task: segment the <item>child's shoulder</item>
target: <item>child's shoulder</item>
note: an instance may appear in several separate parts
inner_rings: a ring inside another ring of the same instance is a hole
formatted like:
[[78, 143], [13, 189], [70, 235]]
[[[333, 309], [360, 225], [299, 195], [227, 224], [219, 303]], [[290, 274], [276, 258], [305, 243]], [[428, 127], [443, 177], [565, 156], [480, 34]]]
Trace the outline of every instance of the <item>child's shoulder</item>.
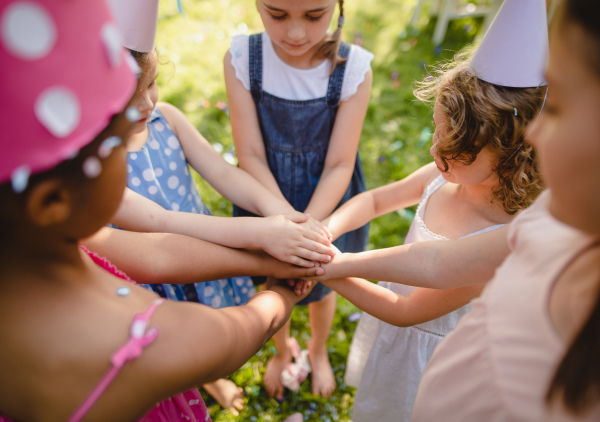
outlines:
[[176, 107], [170, 103], [162, 102], [158, 102], [156, 105], [156, 109], [160, 112], [169, 125], [174, 131], [177, 126], [177, 124], [181, 119], [185, 119], [185, 115]]

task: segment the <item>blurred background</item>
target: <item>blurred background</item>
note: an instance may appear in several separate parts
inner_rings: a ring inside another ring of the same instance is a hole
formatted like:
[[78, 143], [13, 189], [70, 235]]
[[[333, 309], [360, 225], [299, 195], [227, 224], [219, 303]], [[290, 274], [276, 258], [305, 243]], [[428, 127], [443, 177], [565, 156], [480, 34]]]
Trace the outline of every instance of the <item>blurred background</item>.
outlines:
[[[372, 92], [359, 147], [369, 189], [403, 178], [431, 160], [429, 152], [433, 130], [431, 106], [423, 103], [413, 97], [414, 82], [424, 78], [438, 62], [451, 60], [455, 53], [465, 46], [476, 41], [490, 21], [501, 2], [496, 0], [465, 1], [461, 0], [344, 0], [346, 20], [342, 35], [345, 41], [362, 46], [376, 55], [372, 65], [374, 75]], [[254, 0], [182, 0], [183, 15], [174, 0], [162, 0], [160, 7], [157, 47], [159, 54], [159, 99], [173, 104], [182, 110], [211, 144], [230, 163], [237, 164], [231, 132], [223, 73], [223, 59], [233, 35], [261, 32], [262, 27]], [[343, 382], [346, 358], [355, 326], [360, 314], [356, 308], [338, 295], [338, 309], [329, 343], [330, 357], [338, 384], [332, 398], [325, 400], [310, 393], [310, 376], [297, 392], [287, 391], [285, 401], [280, 403], [268, 397], [262, 385], [262, 373], [268, 358], [275, 350], [271, 342], [230, 378], [246, 391], [246, 406], [237, 418], [221, 408], [208, 396], [204, 396], [214, 421], [281, 421], [293, 412], [302, 412], [305, 421], [350, 421], [354, 390]], [[369, 248], [383, 248], [402, 244], [414, 214], [413, 207], [375, 219], [371, 225]], [[231, 205], [195, 174], [201, 197], [215, 215], [231, 216]], [[296, 308], [292, 318], [292, 334], [303, 348], [309, 338], [307, 308]]]

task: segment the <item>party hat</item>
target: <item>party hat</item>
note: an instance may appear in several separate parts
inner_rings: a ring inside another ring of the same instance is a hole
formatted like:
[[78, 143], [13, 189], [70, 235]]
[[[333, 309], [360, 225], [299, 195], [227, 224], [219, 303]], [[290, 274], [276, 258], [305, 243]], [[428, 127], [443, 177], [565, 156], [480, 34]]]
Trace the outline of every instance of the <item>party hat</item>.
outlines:
[[148, 53], [154, 51], [157, 25], [159, 0], [109, 0], [123, 37], [122, 42], [124, 46], [132, 50], [144, 53]]
[[108, 124], [113, 115], [122, 111], [130, 99], [137, 82], [128, 59], [129, 55], [121, 45], [118, 29], [109, 7], [104, 0], [0, 0], [0, 99], [0, 126], [3, 132], [0, 138], [0, 184], [12, 180], [13, 187], [17, 192], [23, 189], [30, 174], [50, 169], [71, 156], [94, 139]]
[[546, 5], [546, 0], [505, 0], [493, 22], [485, 35], [471, 61], [471, 71], [480, 79], [498, 85], [510, 87], [535, 87], [546, 84], [544, 74], [548, 53], [548, 31]]

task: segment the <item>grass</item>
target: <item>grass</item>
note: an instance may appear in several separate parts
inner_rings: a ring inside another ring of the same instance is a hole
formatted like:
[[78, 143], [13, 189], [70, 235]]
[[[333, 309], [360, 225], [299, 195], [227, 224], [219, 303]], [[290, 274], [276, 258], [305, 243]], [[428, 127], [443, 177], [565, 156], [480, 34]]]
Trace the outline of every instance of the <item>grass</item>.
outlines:
[[[373, 188], [402, 178], [430, 161], [429, 143], [433, 129], [431, 108], [415, 99], [412, 93], [414, 81], [425, 77], [430, 66], [441, 60], [448, 60], [463, 46], [473, 40], [482, 21], [474, 19], [451, 21], [443, 47], [433, 45], [430, 41], [434, 25], [425, 9], [416, 28], [407, 27], [416, 1], [369, 0], [367, 8], [364, 2], [345, 1], [346, 19], [343, 36], [346, 41], [361, 44], [376, 55], [372, 65], [374, 76], [373, 88], [360, 143], [360, 153], [364, 164], [368, 188]], [[236, 164], [223, 77], [223, 57], [229, 46], [231, 37], [236, 34], [260, 32], [262, 28], [254, 1], [246, 0], [184, 0], [185, 16], [179, 16], [175, 2], [161, 2], [157, 45], [161, 64], [159, 80], [160, 98], [179, 107], [199, 130], [229, 162]], [[280, 421], [293, 412], [301, 412], [306, 420], [333, 421], [350, 421], [354, 390], [343, 382], [346, 359], [356, 322], [352, 322], [358, 309], [339, 296], [338, 307], [329, 342], [330, 357], [338, 385], [331, 399], [325, 400], [310, 393], [310, 381], [305, 381], [297, 393], [287, 392], [285, 401], [281, 404], [267, 396], [261, 381], [265, 363], [275, 351], [271, 341], [230, 378], [246, 391], [246, 405], [238, 419], [222, 409], [209, 397], [205, 396], [213, 421]], [[402, 244], [415, 211], [408, 209], [377, 218], [371, 225], [369, 248], [382, 248]], [[196, 175], [199, 190], [207, 206], [217, 215], [231, 216], [231, 204]], [[292, 334], [303, 348], [309, 338], [307, 308], [297, 308], [292, 316]]]

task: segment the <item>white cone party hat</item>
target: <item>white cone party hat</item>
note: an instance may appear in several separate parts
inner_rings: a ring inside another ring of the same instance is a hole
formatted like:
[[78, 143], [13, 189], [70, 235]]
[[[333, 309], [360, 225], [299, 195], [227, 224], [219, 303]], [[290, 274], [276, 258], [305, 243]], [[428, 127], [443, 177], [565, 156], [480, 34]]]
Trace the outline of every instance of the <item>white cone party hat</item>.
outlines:
[[154, 51], [157, 25], [159, 0], [109, 0], [108, 2], [112, 8], [114, 16], [117, 21], [122, 37], [122, 45], [129, 49], [144, 53], [148, 53]]
[[505, 0], [498, 13], [471, 60], [471, 70], [480, 79], [497, 85], [522, 88], [529, 87], [535, 87], [546, 84], [544, 74], [548, 53], [548, 30], [546, 6], [546, 0]]

